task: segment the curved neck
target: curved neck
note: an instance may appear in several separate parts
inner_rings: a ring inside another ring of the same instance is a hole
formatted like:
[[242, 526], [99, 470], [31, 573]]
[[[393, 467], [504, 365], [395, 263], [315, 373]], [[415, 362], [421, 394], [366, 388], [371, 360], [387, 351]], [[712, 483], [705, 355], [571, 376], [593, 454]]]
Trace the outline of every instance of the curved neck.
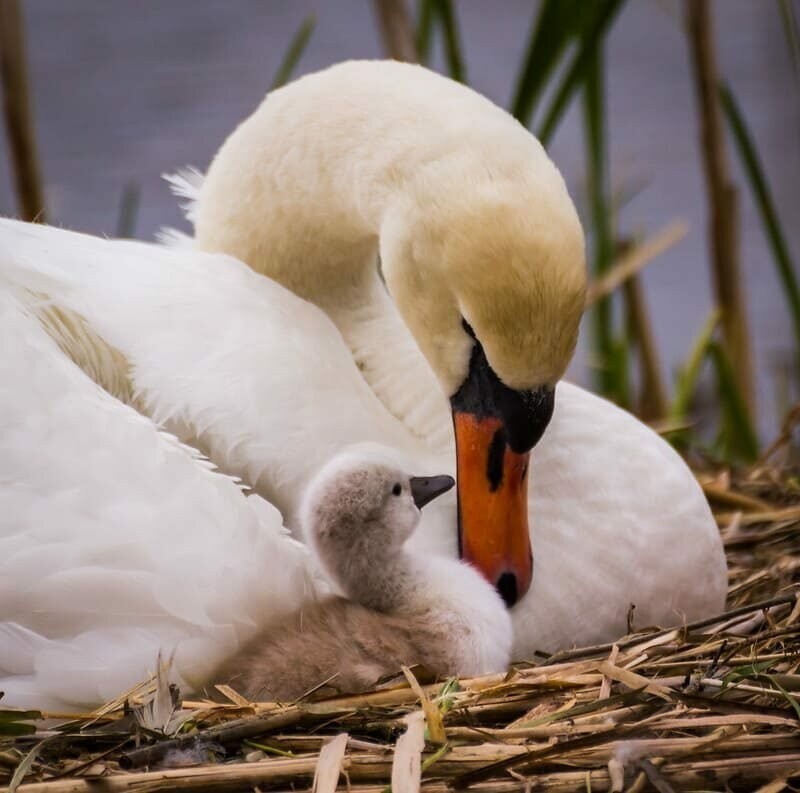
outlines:
[[[429, 362], [442, 374], [444, 369], [427, 348], [422, 354], [413, 336], [437, 350], [442, 333], [443, 300], [455, 300], [435, 287], [428, 267], [438, 263], [436, 246], [442, 237], [431, 222], [443, 205], [458, 204], [458, 195], [474, 187], [475, 174], [485, 175], [484, 160], [490, 155], [497, 173], [515, 173], [542, 149], [516, 121], [476, 93], [419, 67], [388, 62], [343, 64], [305, 78], [268, 95], [262, 104], [226, 141], [208, 171], [194, 210], [197, 245], [204, 250], [231, 254], [325, 311], [339, 328], [367, 382], [387, 409], [430, 447], [439, 450], [450, 444], [448, 408], [442, 389], [452, 391], [458, 383], [440, 383]], [[394, 300], [389, 298], [377, 272], [378, 247]], [[422, 411], [409, 394], [430, 394]], [[405, 379], [413, 382], [413, 388], [403, 388]], [[409, 271], [412, 256], [417, 264]]]
[[[430, 448], [440, 450], [451, 444], [448, 406], [437, 379], [415, 341], [378, 273], [378, 254], [382, 227], [411, 173], [411, 157], [381, 148], [382, 157], [375, 157], [371, 140], [355, 127], [344, 137], [332, 135], [330, 147], [286, 148], [274, 123], [276, 93], [228, 139], [210, 168], [200, 192], [196, 209], [196, 242], [202, 250], [229, 253], [323, 310], [338, 328], [366, 382], [389, 412]], [[263, 158], [243, 168], [244, 153], [255, 150], [267, 152]], [[283, 173], [292, 174], [292, 190], [280, 182]], [[269, 125], [262, 117], [269, 109]], [[264, 184], [277, 186], [268, 191]]]

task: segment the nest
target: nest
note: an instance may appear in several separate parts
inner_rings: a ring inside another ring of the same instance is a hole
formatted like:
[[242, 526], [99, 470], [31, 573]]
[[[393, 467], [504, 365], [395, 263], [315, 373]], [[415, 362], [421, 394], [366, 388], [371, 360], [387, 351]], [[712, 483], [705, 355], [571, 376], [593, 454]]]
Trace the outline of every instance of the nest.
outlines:
[[730, 568], [729, 611], [714, 618], [667, 630], [653, 629], [629, 634], [612, 643], [562, 652], [532, 664], [517, 665], [505, 675], [427, 683], [422, 670], [404, 670], [404, 676], [362, 695], [322, 699], [319, 691], [291, 704], [249, 703], [228, 687], [219, 689], [226, 702], [179, 701], [161, 675], [92, 714], [76, 714], [54, 727], [36, 720], [40, 714], [0, 710], [0, 783], [27, 793], [76, 793], [84, 791], [172, 790], [259, 791], [313, 789], [315, 793], [378, 793], [466, 789], [479, 793], [522, 791], [756, 790], [776, 792], [800, 784], [800, 600], [796, 586], [800, 562], [800, 483], [786, 472], [764, 465], [736, 477], [728, 473], [699, 476], [719, 522]]

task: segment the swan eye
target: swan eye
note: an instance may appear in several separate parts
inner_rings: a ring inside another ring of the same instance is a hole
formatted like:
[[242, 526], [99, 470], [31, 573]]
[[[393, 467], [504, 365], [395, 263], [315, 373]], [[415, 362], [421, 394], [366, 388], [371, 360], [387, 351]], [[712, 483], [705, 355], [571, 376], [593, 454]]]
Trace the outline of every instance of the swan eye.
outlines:
[[399, 496], [402, 492], [402, 488], [401, 484], [397, 483], [393, 486], [392, 490], [392, 494], [395, 496]]

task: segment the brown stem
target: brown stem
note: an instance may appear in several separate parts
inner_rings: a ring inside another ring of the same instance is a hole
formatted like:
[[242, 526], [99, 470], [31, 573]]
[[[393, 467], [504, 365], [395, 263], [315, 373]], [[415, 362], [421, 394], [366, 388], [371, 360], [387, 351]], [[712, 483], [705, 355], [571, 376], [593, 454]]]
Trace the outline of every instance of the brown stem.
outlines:
[[276, 728], [294, 725], [301, 718], [301, 712], [296, 708], [288, 708], [283, 711], [254, 718], [241, 719], [209, 729], [201, 734], [192, 734], [133, 750], [122, 755], [120, 759], [120, 766], [125, 769], [157, 764], [171, 751], [180, 751], [194, 746], [199, 742], [214, 742], [223, 744], [255, 737]]
[[415, 63], [419, 62], [415, 44], [413, 23], [405, 0], [374, 0], [375, 8], [385, 52], [391, 59]]
[[646, 421], [661, 419], [667, 415], [668, 409], [665, 389], [661, 373], [660, 364], [643, 288], [639, 276], [633, 276], [623, 285], [628, 323], [637, 348], [642, 378], [638, 409], [639, 416]]
[[637, 274], [658, 257], [682, 240], [688, 232], [688, 225], [683, 221], [673, 221], [644, 242], [617, 252], [613, 265], [601, 276], [593, 280], [588, 286], [586, 301], [587, 308], [617, 290], [628, 279]]
[[548, 665], [584, 658], [600, 652], [608, 652], [616, 644], [621, 650], [646, 639], [650, 639], [678, 630], [693, 631], [714, 625], [737, 616], [758, 611], [776, 606], [796, 603], [794, 594], [789, 594], [735, 608], [714, 616], [688, 623], [681, 628], [665, 629], [652, 634], [642, 634], [631, 637], [624, 637], [614, 642], [610, 642], [573, 650], [569, 650], [555, 653], [546, 660]]
[[0, 76], [2, 80], [4, 99], [4, 113], [12, 164], [22, 219], [30, 221], [45, 222], [45, 205], [33, 129], [32, 116], [29, 100], [28, 82], [21, 11], [18, 0], [0, 0]]
[[752, 416], [754, 409], [754, 393], [751, 355], [746, 310], [740, 268], [738, 242], [738, 217], [737, 192], [731, 181], [718, 94], [718, 81], [709, 0], [686, 0], [686, 9], [692, 69], [700, 118], [700, 141], [710, 215], [710, 234], [713, 282], [717, 303], [722, 313], [721, 322], [724, 340], [734, 367], [736, 379], [743, 398]]

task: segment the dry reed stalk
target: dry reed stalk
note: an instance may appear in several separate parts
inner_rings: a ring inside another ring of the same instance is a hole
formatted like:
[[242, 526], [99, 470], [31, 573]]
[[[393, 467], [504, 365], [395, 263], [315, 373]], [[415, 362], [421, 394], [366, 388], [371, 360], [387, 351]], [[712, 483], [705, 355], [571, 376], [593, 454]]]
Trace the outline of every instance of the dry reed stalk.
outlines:
[[[800, 507], [788, 507], [790, 508], [775, 510], [768, 510], [761, 512], [755, 512], [740, 516], [740, 524], [747, 526], [762, 523], [779, 523], [784, 521], [795, 522], [800, 518]], [[725, 512], [727, 513], [717, 513], [715, 517], [720, 525], [724, 526], [729, 524], [738, 513]]]
[[768, 461], [780, 451], [787, 452], [791, 450], [792, 441], [794, 433], [800, 421], [800, 401], [789, 410], [789, 411], [784, 421], [780, 432], [778, 436], [765, 450], [757, 462], [756, 467], [766, 465]]
[[[419, 699], [422, 711], [431, 742], [443, 746], [446, 742], [446, 737], [441, 712], [435, 703], [431, 701], [428, 695], [421, 687], [413, 673], [409, 668], [404, 666], [402, 671], [408, 682], [411, 688]], [[410, 722], [408, 733], [412, 733], [412, 726]]]
[[312, 787], [312, 793], [333, 793], [337, 788], [339, 779], [343, 766], [345, 754], [348, 744], [348, 737], [346, 733], [342, 733], [324, 745], [320, 750]]
[[764, 500], [756, 498], [721, 487], [714, 484], [701, 482], [701, 486], [706, 497], [711, 501], [715, 503], [731, 507], [735, 507], [747, 512], [765, 512], [769, 511], [769, 506]]
[[2, 77], [5, 120], [13, 170], [22, 219], [37, 222], [45, 222], [45, 206], [30, 103], [23, 25], [19, 0], [0, 0], [0, 73]]
[[599, 300], [610, 295], [630, 278], [640, 272], [657, 257], [681, 241], [688, 232], [688, 225], [683, 221], [674, 221], [640, 244], [631, 247], [623, 253], [603, 275], [592, 282], [587, 291], [586, 306], [590, 307]]
[[414, 26], [405, 0], [373, 0], [384, 50], [389, 57], [395, 60], [417, 63], [418, 59], [415, 41]]
[[700, 119], [700, 141], [710, 216], [710, 235], [713, 281], [717, 304], [722, 313], [721, 322], [724, 340], [733, 366], [738, 387], [752, 418], [755, 411], [752, 365], [746, 306], [739, 257], [737, 192], [731, 180], [718, 93], [718, 79], [709, 0], [686, 0], [686, 11], [693, 78]]
[[391, 783], [392, 793], [418, 793], [421, 784], [422, 764], [422, 756], [425, 746], [425, 718], [423, 712], [414, 712], [405, 717], [407, 728], [403, 735], [399, 737], [396, 743], [391, 772]]
[[642, 380], [637, 410], [638, 416], [647, 422], [664, 418], [668, 412], [668, 403], [656, 344], [641, 282], [638, 276], [632, 275], [624, 284], [624, 297], [631, 337], [634, 339], [639, 360]]

